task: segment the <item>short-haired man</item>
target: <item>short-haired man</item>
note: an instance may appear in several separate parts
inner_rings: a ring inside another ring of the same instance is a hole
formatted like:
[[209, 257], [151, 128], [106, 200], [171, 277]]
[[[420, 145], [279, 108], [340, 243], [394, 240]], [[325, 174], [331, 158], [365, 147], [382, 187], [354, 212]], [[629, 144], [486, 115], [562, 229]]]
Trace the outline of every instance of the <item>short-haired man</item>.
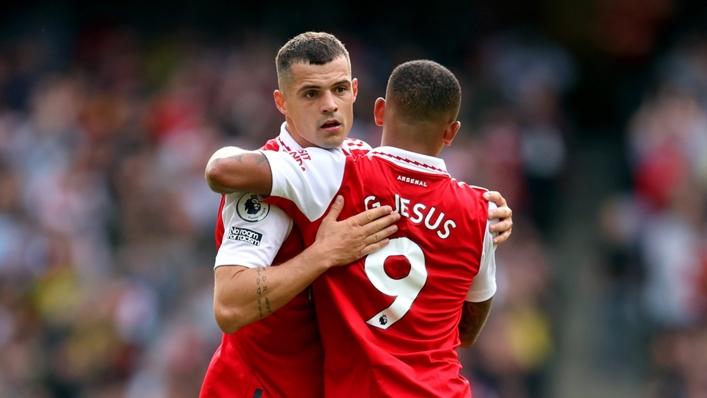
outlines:
[[[268, 143], [266, 149], [296, 152], [313, 145], [330, 148], [340, 146], [351, 127], [353, 111], [352, 107], [357, 91], [357, 81], [351, 77], [348, 55], [338, 41], [329, 34], [309, 33], [298, 36], [286, 44], [277, 56], [279, 88], [275, 93], [276, 106], [287, 117], [279, 138]], [[225, 325], [238, 317], [223, 309], [234, 305], [221, 299], [225, 296], [235, 296], [249, 289], [237, 288], [236, 283], [227, 284], [221, 282], [232, 282], [235, 278], [231, 276], [243, 272], [242, 264], [234, 258], [230, 264], [225, 263], [221, 265], [241, 265], [217, 268], [216, 276], [215, 312], [220, 325]], [[280, 336], [279, 345], [286, 345], [287, 335], [300, 327], [310, 331], [314, 316], [306, 317], [304, 327], [294, 320], [285, 331], [269, 327], [265, 321], [288, 310], [286, 305], [272, 315], [242, 329], [259, 324], [259, 329], [266, 330], [269, 337], [274, 340]], [[277, 383], [279, 370], [285, 368], [287, 372], [309, 371], [322, 368], [322, 363], [315, 365], [321, 358], [301, 356], [299, 368], [291, 369], [297, 358], [288, 364], [269, 363], [271, 370], [267, 377], [271, 383]], [[222, 192], [229, 192], [229, 175], [220, 173], [218, 163], [212, 162], [209, 177], [211, 187]], [[299, 277], [298, 281], [291, 282], [302, 290], [313, 280], [312, 275], [319, 275], [333, 264], [311, 264], [310, 273], [306, 278]], [[366, 152], [367, 146], [359, 141], [345, 141], [342, 151], [347, 154]], [[270, 254], [259, 257], [259, 261], [244, 265], [252, 267], [257, 271], [265, 272], [274, 251], [268, 250]], [[284, 351], [284, 357], [288, 359], [298, 346], [292, 345], [290, 350], [279, 347], [264, 351], [274, 358]], [[243, 346], [258, 346], [259, 335], [249, 335], [247, 339], [240, 338], [237, 343]], [[261, 388], [271, 396], [308, 396], [297, 392], [291, 392], [296, 395], [274, 392], [268, 385]], [[277, 229], [285, 240], [287, 234], [289, 222]], [[247, 355], [237, 360], [258, 361], [257, 356]], [[302, 300], [298, 308], [300, 313], [306, 313], [306, 306]], [[257, 368], [252, 372], [258, 376], [269, 369]], [[240, 249], [256, 251], [256, 248], [240, 245]], [[264, 297], [258, 295], [250, 298], [251, 302], [258, 298], [264, 301]], [[501, 212], [509, 217], [511, 210], [506, 208]], [[295, 380], [304, 386], [309, 383], [301, 379]], [[258, 253], [264, 253], [262, 245], [257, 248]], [[271, 235], [275, 231], [263, 225]], [[379, 241], [383, 235], [379, 235], [371, 241]], [[328, 43], [334, 43], [334, 48], [326, 48]], [[510, 229], [509, 219], [505, 229]], [[225, 335], [223, 347], [229, 335]], [[210, 379], [208, 373], [205, 386]], [[220, 352], [221, 361], [225, 354]], [[221, 268], [228, 269], [220, 273]], [[209, 373], [214, 374], [210, 366]], [[271, 287], [268, 294], [273, 292]]]

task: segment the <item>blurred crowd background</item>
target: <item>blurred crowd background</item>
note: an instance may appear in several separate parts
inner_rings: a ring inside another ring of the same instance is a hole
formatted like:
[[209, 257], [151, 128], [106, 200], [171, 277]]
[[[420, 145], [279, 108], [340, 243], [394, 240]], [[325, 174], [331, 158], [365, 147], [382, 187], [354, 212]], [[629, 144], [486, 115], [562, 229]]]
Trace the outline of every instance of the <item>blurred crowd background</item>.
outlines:
[[222, 337], [212, 313], [214, 230], [220, 196], [210, 192], [202, 176], [209, 155], [224, 144], [255, 148], [278, 134], [282, 118], [273, 105], [272, 94], [277, 85], [274, 57], [279, 47], [294, 35], [311, 29], [335, 33], [347, 45], [360, 89], [351, 135], [377, 146], [381, 133], [372, 120], [373, 101], [383, 95], [388, 75], [399, 62], [426, 57], [446, 65], [458, 76], [463, 88], [460, 135], [442, 154], [455, 178], [502, 192], [514, 211], [514, 236], [497, 250], [499, 288], [491, 316], [476, 346], [459, 353], [476, 398], [707, 397], [707, 24], [707, 13], [698, 1], [645, 0], [505, 1], [496, 2], [452, 1], [417, 8], [405, 2], [342, 4], [267, 2], [249, 5], [203, 2], [94, 4], [86, 2], [30, 2], [0, 5], [0, 398], [196, 397], [209, 360]]

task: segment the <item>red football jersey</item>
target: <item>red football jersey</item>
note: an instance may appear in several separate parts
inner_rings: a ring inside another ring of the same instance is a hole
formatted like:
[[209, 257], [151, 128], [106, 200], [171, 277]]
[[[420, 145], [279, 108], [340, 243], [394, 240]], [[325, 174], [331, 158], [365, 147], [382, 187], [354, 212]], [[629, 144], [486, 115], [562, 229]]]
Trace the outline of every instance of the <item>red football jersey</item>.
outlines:
[[486, 190], [458, 182], [447, 175], [443, 160], [388, 147], [380, 147], [366, 156], [346, 157], [341, 150], [306, 149], [277, 156], [266, 154], [273, 171], [273, 196], [287, 199], [268, 199], [286, 211], [301, 228], [306, 246], [313, 242], [322, 217], [337, 192], [345, 197], [341, 220], [380, 205], [390, 205], [403, 216], [388, 246], [350, 265], [329, 270], [314, 282], [313, 287], [318, 320], [325, 351], [325, 397], [470, 397], [469, 382], [459, 374], [461, 369], [456, 350], [460, 343], [458, 329], [463, 301], [486, 301], [496, 292], [494, 246], [488, 228], [488, 203], [481, 196]]
[[[310, 292], [307, 288], [284, 306], [263, 319], [248, 325], [231, 334], [223, 334], [222, 341], [210, 362], [200, 394], [200, 398], [244, 397], [275, 398], [315, 398], [323, 396], [323, 351]], [[302, 236], [297, 226], [286, 227], [288, 220], [277, 219], [287, 215], [264, 203], [258, 203], [256, 211], [246, 212], [244, 202], [256, 200], [246, 193], [223, 195], [216, 230], [217, 255], [216, 266], [237, 264], [252, 267], [282, 264], [303, 251]], [[302, 149], [288, 133], [283, 123], [279, 137], [268, 141], [262, 149], [272, 151], [289, 151]], [[365, 153], [369, 146], [359, 140], [347, 140], [343, 146], [348, 152]]]

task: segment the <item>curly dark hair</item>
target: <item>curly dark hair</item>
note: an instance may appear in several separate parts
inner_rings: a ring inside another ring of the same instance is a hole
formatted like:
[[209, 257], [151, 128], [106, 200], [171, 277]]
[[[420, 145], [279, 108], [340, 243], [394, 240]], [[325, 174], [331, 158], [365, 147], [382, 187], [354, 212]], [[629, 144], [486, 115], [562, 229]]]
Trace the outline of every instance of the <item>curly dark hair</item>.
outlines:
[[340, 57], [346, 57], [350, 67], [350, 61], [348, 52], [342, 42], [337, 39], [334, 35], [324, 32], [305, 32], [291, 39], [284, 45], [280, 49], [276, 57], [276, 66], [279, 86], [282, 88], [285, 79], [291, 77], [291, 67], [293, 63], [300, 62], [304, 62], [315, 65], [324, 65]]
[[386, 92], [386, 101], [394, 105], [400, 115], [410, 121], [417, 121], [438, 120], [449, 117], [456, 118], [461, 102], [461, 86], [453, 73], [443, 66], [433, 61], [427, 60], [416, 60], [403, 63], [394, 69], [388, 81]]

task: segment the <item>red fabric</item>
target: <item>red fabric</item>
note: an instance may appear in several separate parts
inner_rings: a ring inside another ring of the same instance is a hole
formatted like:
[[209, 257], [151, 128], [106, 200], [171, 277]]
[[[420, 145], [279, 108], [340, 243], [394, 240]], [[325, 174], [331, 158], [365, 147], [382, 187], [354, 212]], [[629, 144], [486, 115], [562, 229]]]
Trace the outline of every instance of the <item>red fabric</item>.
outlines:
[[216, 250], [218, 251], [222, 243], [224, 234], [225, 228], [223, 221], [222, 215], [225, 204], [226, 198], [223, 194], [221, 200], [219, 207], [217, 222], [215, 230], [215, 240]]
[[[415, 172], [378, 157], [361, 156], [354, 159], [348, 158], [340, 192], [346, 203], [340, 219], [344, 219], [365, 210], [364, 200], [372, 196], [368, 203], [400, 207], [396, 194], [407, 200], [407, 216], [398, 221], [399, 230], [391, 239], [407, 237], [423, 251], [427, 279], [404, 316], [386, 329], [371, 326], [365, 322], [394, 302], [395, 295], [383, 294], [372, 282], [371, 270], [367, 272], [365, 258], [351, 265], [330, 270], [316, 280], [313, 285], [317, 314], [325, 352], [325, 396], [334, 398], [359, 397], [471, 397], [469, 382], [461, 376], [456, 349], [460, 345], [457, 327], [461, 316], [461, 308], [474, 277], [478, 273], [486, 228], [488, 204], [481, 196], [485, 190], [458, 183], [447, 175]], [[290, 200], [273, 199], [302, 229], [305, 245], [313, 244], [321, 219], [311, 224]], [[390, 272], [398, 266], [395, 277], [411, 272], [410, 261], [401, 256], [390, 256], [382, 267]], [[424, 204], [416, 209], [424, 218], [416, 224], [415, 204]], [[428, 223], [435, 228], [427, 228], [425, 218], [431, 213]], [[411, 183], [407, 177], [425, 184]]]
[[[323, 352], [313, 304], [308, 288], [274, 313], [231, 334], [224, 334], [221, 344], [213, 356], [207, 371], [200, 395], [201, 398], [245, 397], [250, 398], [254, 396], [256, 388], [263, 390], [261, 398], [315, 398], [323, 396]], [[294, 257], [303, 250], [301, 234], [297, 227], [293, 225], [293, 230], [283, 244], [276, 257], [273, 265], [279, 265]], [[223, 219], [219, 216], [216, 231], [217, 248], [220, 245], [224, 230]], [[270, 150], [278, 150], [279, 146], [275, 140], [271, 140], [261, 149]], [[223, 201], [219, 214], [223, 207]]]
[[671, 199], [671, 195], [683, 180], [687, 174], [687, 165], [683, 155], [678, 149], [668, 145], [657, 149], [646, 157], [639, 166], [636, 172], [635, 183], [635, 188], [639, 195], [646, 200], [651, 207], [658, 210], [666, 207], [669, 203]]

